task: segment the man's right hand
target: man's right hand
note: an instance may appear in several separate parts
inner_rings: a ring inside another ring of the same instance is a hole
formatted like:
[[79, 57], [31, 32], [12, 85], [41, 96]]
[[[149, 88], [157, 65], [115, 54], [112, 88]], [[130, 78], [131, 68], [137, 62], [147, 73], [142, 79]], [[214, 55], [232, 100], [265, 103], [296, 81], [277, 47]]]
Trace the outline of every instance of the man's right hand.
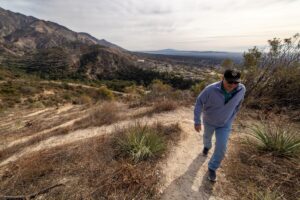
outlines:
[[198, 132], [202, 131], [201, 130], [201, 124], [197, 125], [194, 125], [195, 130]]

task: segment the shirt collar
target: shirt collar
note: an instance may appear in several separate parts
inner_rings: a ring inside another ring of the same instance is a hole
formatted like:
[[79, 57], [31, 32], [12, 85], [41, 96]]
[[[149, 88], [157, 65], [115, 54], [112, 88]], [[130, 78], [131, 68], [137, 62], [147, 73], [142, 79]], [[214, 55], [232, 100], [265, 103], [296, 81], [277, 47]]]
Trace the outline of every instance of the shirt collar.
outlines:
[[[217, 88], [222, 92], [223, 92], [223, 81], [222, 80], [218, 82], [217, 81], [216, 88]], [[241, 88], [240, 84], [238, 84], [238, 88], [237, 86], [233, 91], [229, 92], [230, 93], [232, 93], [240, 90]], [[228, 94], [228, 92], [224, 89], [224, 92], [225, 90]]]

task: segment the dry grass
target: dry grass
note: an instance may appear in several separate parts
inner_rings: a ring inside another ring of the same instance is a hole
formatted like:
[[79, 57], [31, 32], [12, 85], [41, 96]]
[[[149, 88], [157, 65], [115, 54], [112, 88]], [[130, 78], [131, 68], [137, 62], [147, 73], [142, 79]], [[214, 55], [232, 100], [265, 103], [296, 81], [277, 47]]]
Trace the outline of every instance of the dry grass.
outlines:
[[79, 121], [78, 121], [73, 125], [78, 128], [75, 129], [84, 128], [85, 128], [93, 126], [98, 126], [111, 124], [116, 122], [120, 120], [120, 116], [118, 114], [118, 107], [116, 103], [112, 102], [106, 102], [102, 104], [101, 105], [101, 106], [92, 111], [91, 112], [88, 116]]
[[[117, 113], [118, 112], [116, 104], [111, 102], [107, 102], [109, 103], [104, 103], [97, 109], [93, 111], [86, 117], [80, 120], [74, 122], [74, 123], [75, 124], [64, 127], [55, 129], [45, 134], [39, 135], [33, 137], [27, 141], [10, 147], [2, 150], [0, 152], [0, 160], [3, 160], [20, 151], [27, 147], [38, 143], [51, 137], [67, 134], [70, 132], [80, 129], [96, 126], [100, 126], [114, 123], [120, 119]], [[36, 131], [35, 128], [31, 128], [32, 131]], [[58, 125], [58, 122], [54, 122]], [[39, 127], [40, 131], [41, 127]], [[65, 120], [64, 118], [63, 123]], [[70, 118], [69, 116], [68, 119]], [[52, 124], [54, 123], [49, 123]]]
[[[111, 136], [102, 136], [99, 137], [47, 150], [29, 155], [20, 159], [16, 162], [0, 168], [0, 190], [1, 195], [21, 195], [34, 193], [52, 185], [60, 183], [64, 183], [65, 186], [54, 188], [47, 193], [40, 196], [40, 199], [70, 199], [74, 200], [79, 199], [157, 199], [158, 182], [160, 174], [157, 163], [158, 160], [143, 161], [138, 163], [134, 163], [129, 159], [117, 155], [115, 149]], [[175, 142], [179, 132], [177, 134], [171, 134], [172, 130], [177, 130], [179, 127], [175, 125], [168, 127], [157, 125], [157, 130], [162, 130], [161, 134], [165, 135], [169, 142]], [[167, 133], [173, 135], [168, 138]]]
[[2, 150], [0, 150], [0, 161], [1, 161], [20, 151], [21, 151], [25, 148], [32, 145], [37, 144], [42, 141], [48, 138], [60, 135], [68, 134], [69, 132], [73, 130], [72, 127], [73, 126], [66, 126], [68, 127], [58, 128], [46, 134], [40, 135], [38, 135], [32, 138], [25, 142], [14, 145], [8, 148], [6, 148]]
[[159, 113], [172, 111], [177, 109], [179, 106], [178, 102], [171, 100], [161, 100], [163, 101], [158, 101], [154, 102], [154, 105], [149, 109], [144, 112], [136, 114], [134, 117], [134, 118], [138, 118], [146, 116], [150, 117], [154, 114], [158, 114]]
[[174, 110], [178, 108], [178, 103], [176, 101], [172, 100], [166, 100], [164, 101], [156, 102], [153, 107], [152, 113], [157, 113], [166, 112]]
[[293, 200], [299, 198], [300, 194], [300, 159], [290, 159], [277, 157], [269, 153], [263, 153], [248, 143], [236, 138], [231, 143], [229, 149], [228, 156], [224, 161], [223, 168], [227, 178], [232, 185], [231, 187], [235, 188], [238, 195], [234, 199], [249, 199], [253, 200], [260, 199], [267, 199], [271, 196], [281, 199], [288, 199]]

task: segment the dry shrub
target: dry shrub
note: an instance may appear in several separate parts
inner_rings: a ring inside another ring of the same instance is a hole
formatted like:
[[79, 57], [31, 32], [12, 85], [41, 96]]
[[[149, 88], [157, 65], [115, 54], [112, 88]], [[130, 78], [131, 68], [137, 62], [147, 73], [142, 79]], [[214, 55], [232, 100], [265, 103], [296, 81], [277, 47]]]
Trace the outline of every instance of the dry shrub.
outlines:
[[97, 91], [98, 94], [101, 99], [109, 100], [113, 100], [115, 98], [113, 92], [105, 86], [101, 86]]
[[155, 113], [158, 113], [170, 111], [177, 109], [178, 105], [178, 103], [172, 100], [166, 100], [164, 101], [156, 102], [153, 107], [153, 110], [149, 112]]
[[[238, 195], [234, 199], [267, 199], [268, 196], [275, 196], [281, 199], [288, 199], [293, 200], [299, 198], [300, 192], [300, 170], [299, 159], [290, 159], [277, 157], [270, 154], [263, 153], [254, 146], [250, 146], [248, 142], [235, 139], [235, 140], [230, 143], [228, 155], [224, 162], [223, 167], [227, 180], [229, 180], [232, 185], [231, 187], [235, 189]], [[269, 193], [268, 190], [276, 193]], [[256, 198], [260, 196], [265, 198]]]
[[91, 112], [88, 116], [74, 123], [74, 125], [75, 129], [91, 127], [92, 126], [99, 126], [111, 124], [117, 122], [119, 119], [120, 121], [120, 116], [118, 114], [118, 107], [116, 103], [114, 102], [106, 102], [102, 104], [101, 105], [101, 106], [92, 111]]
[[282, 40], [279, 38], [273, 38], [272, 40], [268, 40], [269, 45], [267, 53], [255, 47], [244, 53], [244, 65], [246, 70], [244, 71], [243, 82], [247, 88], [245, 102], [246, 105], [251, 108], [262, 109], [271, 109], [275, 106], [289, 108], [289, 110], [295, 110], [300, 108], [300, 78], [299, 80], [300, 72], [300, 47], [299, 43], [300, 39], [300, 34], [298, 33], [293, 36]]
[[[79, 199], [156, 199], [159, 185], [159, 169], [156, 161], [133, 163], [128, 159], [115, 155], [113, 144], [110, 136], [103, 136], [46, 150], [29, 155], [5, 166], [0, 167], [0, 187], [1, 195], [21, 195], [34, 193], [55, 184], [62, 183], [65, 185], [48, 191], [46, 194], [39, 196], [39, 199], [70, 199], [74, 200]], [[166, 132], [179, 129], [175, 127], [166, 128]], [[168, 141], [175, 139], [175, 136], [167, 137]], [[159, 128], [164, 131], [164, 127], [160, 125]]]
[[140, 118], [145, 116], [149, 116], [150, 117], [154, 114], [165, 112], [172, 111], [178, 108], [179, 104], [178, 102], [171, 100], [164, 100], [160, 101], [154, 102], [154, 104], [151, 108], [146, 110], [146, 111], [139, 113], [135, 115], [134, 114], [134, 118]]
[[81, 96], [73, 100], [73, 103], [76, 104], [87, 104], [89, 105], [93, 103], [93, 102], [92, 98], [86, 95], [81, 95]]

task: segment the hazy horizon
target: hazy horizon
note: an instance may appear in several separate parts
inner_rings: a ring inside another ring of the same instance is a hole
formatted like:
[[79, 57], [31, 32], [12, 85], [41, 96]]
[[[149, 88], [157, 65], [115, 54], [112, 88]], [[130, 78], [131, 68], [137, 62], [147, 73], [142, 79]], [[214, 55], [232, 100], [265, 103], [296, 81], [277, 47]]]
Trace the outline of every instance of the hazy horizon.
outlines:
[[9, 10], [41, 19], [55, 22], [77, 32], [86, 32], [99, 39], [104, 39], [131, 51], [152, 51], [164, 49], [173, 49], [187, 51], [211, 51], [242, 52], [254, 46], [262, 47], [267, 45], [267, 40], [275, 37], [282, 38], [290, 37], [300, 31], [300, 1], [294, 0], [238, 0], [225, 0], [220, 2], [204, 0], [176, 0], [172, 1], [162, 0], [125, 0], [121, 1], [115, 0], [104, 0], [100, 1], [94, 0], [81, 1], [75, 0], [67, 0], [63, 2], [56, 0], [50, 0], [46, 2], [42, 2], [37, 0], [15, 0], [13, 1], [0, 1], [0, 7]]

